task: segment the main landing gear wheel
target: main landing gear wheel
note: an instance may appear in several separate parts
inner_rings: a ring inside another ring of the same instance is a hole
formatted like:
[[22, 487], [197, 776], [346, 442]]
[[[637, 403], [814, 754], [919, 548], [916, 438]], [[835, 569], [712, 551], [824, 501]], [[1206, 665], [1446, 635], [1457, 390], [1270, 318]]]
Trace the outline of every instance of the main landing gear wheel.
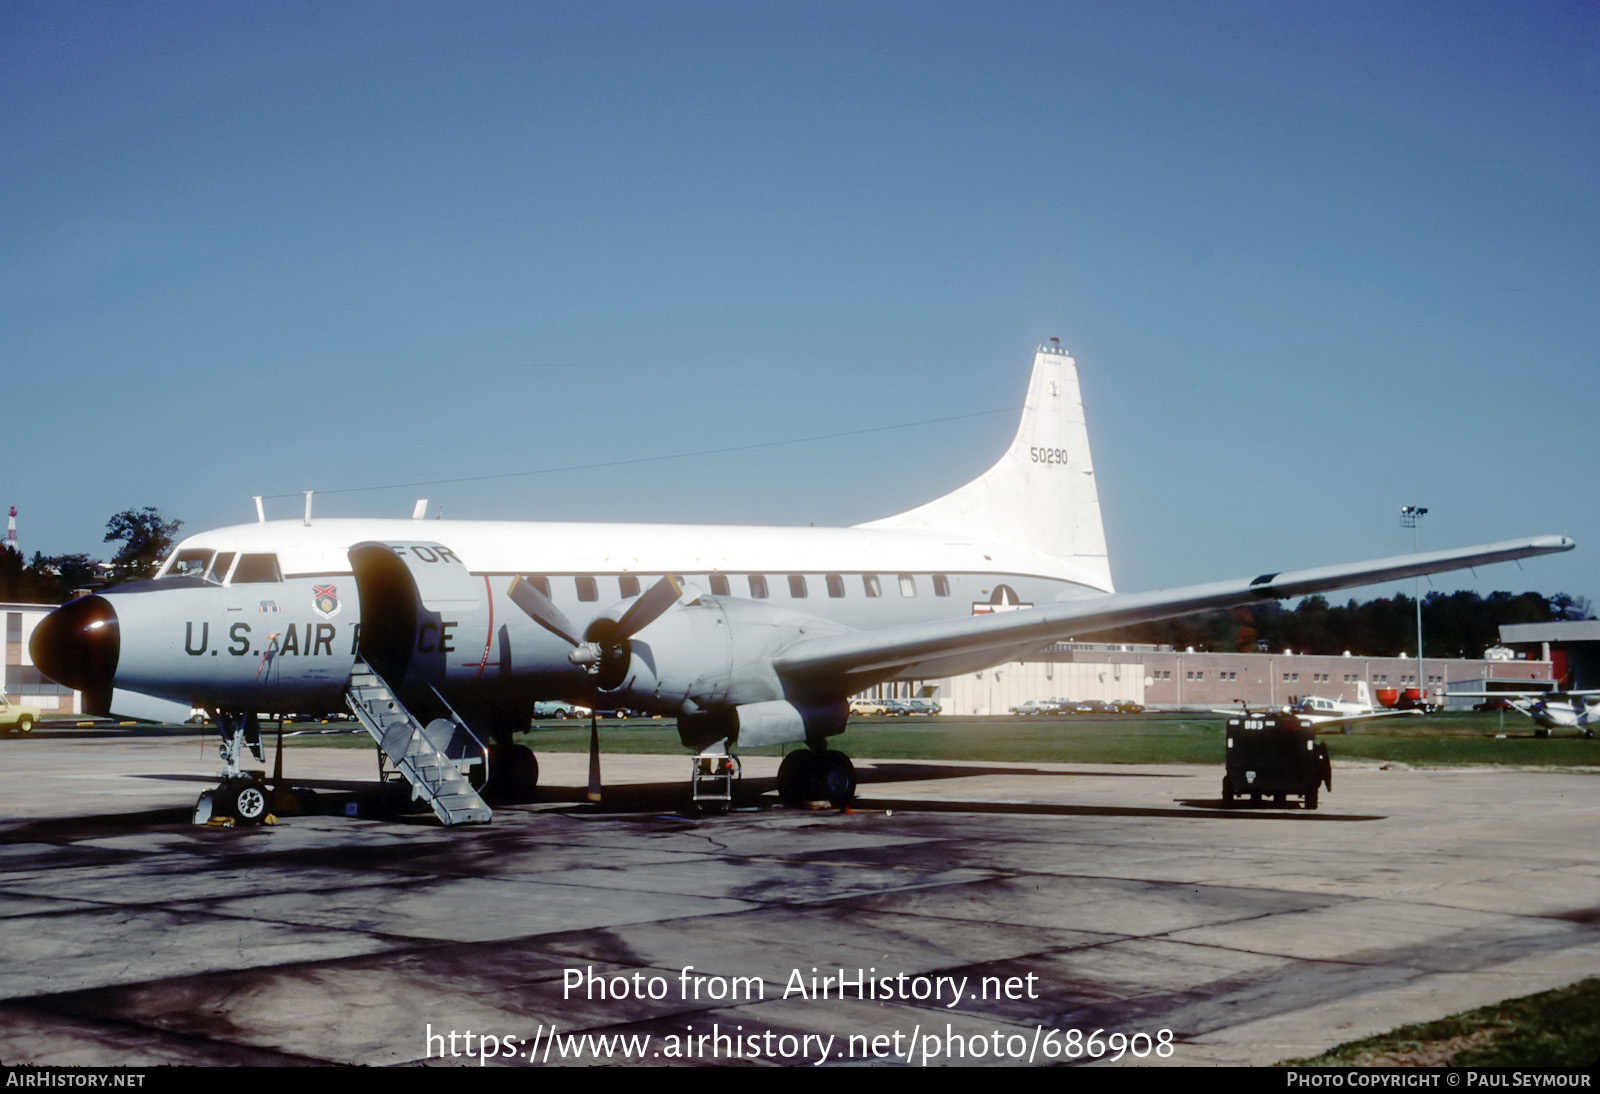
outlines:
[[820, 770], [817, 775], [817, 788], [820, 792], [820, 797], [841, 808], [848, 806], [855, 796], [856, 780], [853, 765], [846, 754], [835, 750], [826, 750], [818, 758]]
[[786, 805], [797, 806], [805, 801], [811, 766], [810, 758], [814, 755], [808, 747], [787, 753], [781, 762], [777, 777], [777, 785], [780, 798]]
[[488, 785], [480, 788], [495, 799], [505, 802], [524, 802], [534, 800], [539, 778], [539, 765], [536, 757], [528, 747], [515, 744], [505, 749], [492, 744], [490, 748], [490, 777]]
[[778, 776], [778, 787], [781, 800], [791, 806], [813, 801], [825, 800], [840, 808], [847, 806], [855, 796], [856, 780], [853, 765], [844, 753], [834, 750], [817, 751], [807, 748], [788, 753], [780, 765]]

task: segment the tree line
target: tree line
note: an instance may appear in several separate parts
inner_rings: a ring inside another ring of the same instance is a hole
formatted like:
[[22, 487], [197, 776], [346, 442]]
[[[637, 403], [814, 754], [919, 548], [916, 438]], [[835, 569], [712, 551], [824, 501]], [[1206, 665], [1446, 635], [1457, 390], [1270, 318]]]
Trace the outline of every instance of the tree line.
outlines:
[[[1368, 656], [1416, 655], [1417, 600], [1404, 595], [1332, 606], [1323, 595], [1306, 596], [1292, 609], [1272, 600], [1233, 609], [1127, 627], [1094, 635], [1097, 641], [1158, 644], [1216, 652], [1281, 652], [1338, 655], [1346, 651]], [[1537, 623], [1593, 618], [1588, 599], [1565, 594], [1493, 592], [1484, 596], [1470, 590], [1449, 593], [1431, 592], [1422, 599], [1423, 652], [1426, 658], [1476, 658], [1498, 643], [1499, 627], [1504, 624]]]
[[10, 550], [0, 549], [0, 601], [32, 603], [63, 603], [80, 590], [99, 588], [152, 577], [172, 546], [183, 521], [165, 518], [154, 506], [121, 511], [109, 520], [104, 540], [121, 544], [108, 563], [83, 553], [46, 556], [36, 551], [30, 563]]

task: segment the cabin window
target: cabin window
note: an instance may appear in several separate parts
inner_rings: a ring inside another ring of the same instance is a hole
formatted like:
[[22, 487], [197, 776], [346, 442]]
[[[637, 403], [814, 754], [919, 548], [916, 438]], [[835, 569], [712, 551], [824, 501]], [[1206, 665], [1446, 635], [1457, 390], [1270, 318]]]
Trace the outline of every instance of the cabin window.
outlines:
[[932, 578], [934, 591], [935, 595], [939, 597], [948, 597], [950, 594], [950, 585], [948, 577], [942, 574], [934, 574]]
[[762, 599], [767, 598], [768, 594], [766, 579], [763, 575], [752, 575], [748, 578], [750, 597], [754, 599]]
[[712, 594], [718, 596], [730, 596], [730, 587], [726, 575], [718, 573], [710, 574], [709, 583]]
[[236, 552], [222, 552], [217, 555], [212, 565], [208, 576], [211, 581], [220, 584], [225, 581], [229, 569], [236, 555]]
[[598, 600], [598, 589], [596, 579], [592, 576], [584, 575], [575, 578], [578, 600], [584, 602], [592, 602]]
[[840, 574], [827, 574], [825, 580], [828, 596], [832, 598], [842, 598], [845, 594], [844, 580]]
[[619, 590], [622, 598], [630, 598], [638, 596], [640, 592], [640, 583], [637, 577], [633, 575], [625, 574], [619, 577]]
[[214, 555], [213, 550], [189, 548], [179, 552], [168, 569], [166, 576], [177, 577], [203, 577]]
[[915, 597], [917, 593], [916, 585], [913, 575], [901, 574], [898, 579], [901, 595], [908, 598]]
[[548, 600], [551, 596], [551, 588], [549, 580], [545, 575], [524, 575], [523, 580], [534, 588]]
[[865, 595], [870, 598], [876, 598], [881, 596], [881, 584], [878, 576], [874, 574], [863, 574], [863, 583]]
[[796, 599], [808, 597], [805, 575], [788, 575], [788, 582], [791, 597]]
[[269, 553], [246, 553], [241, 555], [234, 571], [232, 582], [234, 584], [282, 582], [282, 575], [276, 555]]

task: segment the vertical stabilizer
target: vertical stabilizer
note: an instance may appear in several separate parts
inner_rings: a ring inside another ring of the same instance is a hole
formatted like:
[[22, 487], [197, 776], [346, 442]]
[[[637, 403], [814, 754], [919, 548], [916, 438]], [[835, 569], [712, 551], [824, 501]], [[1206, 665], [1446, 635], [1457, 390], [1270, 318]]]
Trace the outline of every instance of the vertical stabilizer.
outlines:
[[951, 493], [912, 510], [865, 524], [860, 527], [953, 532], [1009, 543], [1071, 562], [1087, 583], [1106, 592], [1113, 589], [1076, 364], [1066, 352], [1053, 344], [1037, 350], [1019, 429], [1008, 451], [986, 473]]

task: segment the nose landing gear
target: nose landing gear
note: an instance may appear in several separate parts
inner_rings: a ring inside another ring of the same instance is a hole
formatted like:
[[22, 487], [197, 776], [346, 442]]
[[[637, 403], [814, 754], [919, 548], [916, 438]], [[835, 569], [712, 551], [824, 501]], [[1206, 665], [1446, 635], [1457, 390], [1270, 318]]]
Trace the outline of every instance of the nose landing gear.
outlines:
[[[219, 754], [222, 761], [221, 781], [217, 787], [204, 791], [197, 800], [192, 819], [194, 824], [229, 823], [240, 825], [255, 825], [269, 821], [273, 792], [258, 772], [245, 772], [239, 763], [246, 747], [258, 761], [265, 760], [260, 738], [259, 716], [254, 713], [218, 712], [217, 726], [220, 737]], [[275, 781], [281, 784], [282, 747], [281, 724]]]

